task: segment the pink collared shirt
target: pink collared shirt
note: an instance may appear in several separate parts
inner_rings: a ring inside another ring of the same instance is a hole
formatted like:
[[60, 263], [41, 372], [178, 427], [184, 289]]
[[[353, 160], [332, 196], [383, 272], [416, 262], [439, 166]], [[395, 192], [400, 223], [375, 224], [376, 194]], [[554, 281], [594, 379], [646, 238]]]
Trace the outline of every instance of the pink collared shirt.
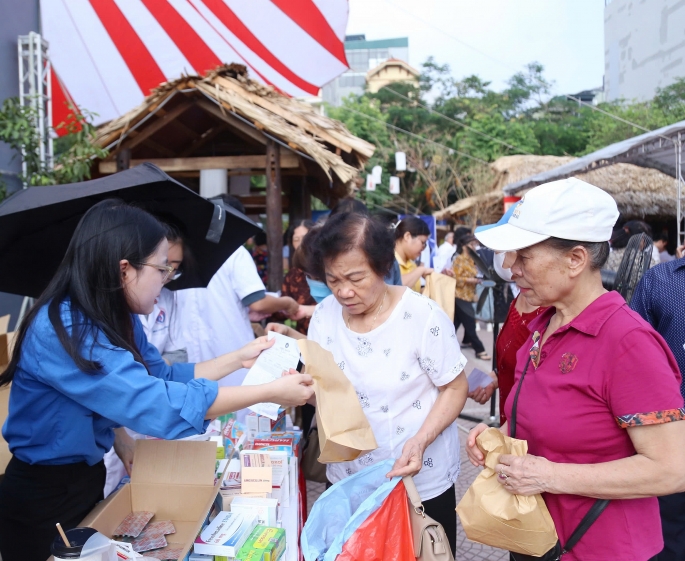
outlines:
[[[679, 389], [681, 378], [677, 363], [663, 338], [637, 314], [630, 309], [618, 293], [610, 292], [599, 297], [569, 324], [559, 329], [546, 340], [539, 354], [537, 369], [531, 362], [522, 385], [517, 408], [517, 438], [527, 440], [530, 454], [544, 457], [553, 462], [584, 464], [602, 463], [635, 455], [635, 450], [625, 428], [638, 425], [655, 424], [685, 419], [685, 411]], [[613, 501], [570, 553], [563, 557], [565, 561], [605, 561], [612, 558], [627, 561], [645, 561], [661, 551], [663, 544], [658, 503], [656, 497]], [[596, 499], [580, 496], [543, 494], [554, 523], [563, 545]], [[506, 417], [511, 420], [511, 409], [520, 378], [533, 346], [535, 332], [543, 334], [556, 309], [551, 308], [528, 324], [532, 334], [517, 354], [516, 381], [505, 405]]]

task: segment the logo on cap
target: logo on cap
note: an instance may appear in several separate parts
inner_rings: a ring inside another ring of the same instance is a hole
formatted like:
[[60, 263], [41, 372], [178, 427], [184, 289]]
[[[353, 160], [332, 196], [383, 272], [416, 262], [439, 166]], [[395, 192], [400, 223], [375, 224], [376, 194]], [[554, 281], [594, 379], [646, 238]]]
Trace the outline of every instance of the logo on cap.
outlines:
[[525, 194], [517, 204], [512, 215], [513, 218], [517, 218], [518, 219], [520, 215], [520, 209], [525, 199]]

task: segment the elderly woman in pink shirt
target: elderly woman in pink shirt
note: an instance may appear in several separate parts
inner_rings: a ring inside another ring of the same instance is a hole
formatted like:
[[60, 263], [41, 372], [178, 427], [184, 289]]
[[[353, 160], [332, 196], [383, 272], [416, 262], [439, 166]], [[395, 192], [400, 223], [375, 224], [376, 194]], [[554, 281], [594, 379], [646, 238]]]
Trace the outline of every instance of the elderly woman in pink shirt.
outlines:
[[[685, 411], [679, 390], [680, 374], [675, 360], [663, 339], [614, 292], [603, 290], [599, 271], [608, 257], [608, 243], [618, 213], [614, 200], [602, 190], [573, 178], [538, 186], [527, 193], [507, 224], [476, 234], [483, 245], [507, 253], [504, 266], [510, 268], [523, 297], [530, 305], [551, 307], [528, 325], [532, 334], [517, 354], [516, 381], [504, 407], [509, 420], [500, 430], [509, 435], [515, 406], [516, 438], [527, 440], [529, 453], [526, 457], [502, 456], [496, 468], [499, 482], [510, 492], [521, 496], [542, 493], [563, 546], [598, 498], [611, 500], [606, 508], [563, 561], [646, 561], [654, 558], [664, 548], [656, 496], [685, 491], [685, 422]], [[474, 440], [486, 427], [480, 424], [470, 432], [466, 449], [472, 464], [483, 465], [483, 457]]]

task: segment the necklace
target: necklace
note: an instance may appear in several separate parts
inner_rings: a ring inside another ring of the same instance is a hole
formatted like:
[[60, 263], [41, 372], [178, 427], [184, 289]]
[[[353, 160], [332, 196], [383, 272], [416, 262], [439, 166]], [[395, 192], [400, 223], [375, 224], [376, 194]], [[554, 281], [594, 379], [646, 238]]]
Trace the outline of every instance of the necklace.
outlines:
[[[385, 299], [388, 292], [387, 287], [383, 296], [382, 301], [375, 315], [372, 320], [371, 326], [368, 331], [369, 332], [373, 329], [376, 321], [382, 310], [384, 306]], [[347, 328], [351, 330], [350, 325], [351, 314], [348, 313], [347, 322]]]

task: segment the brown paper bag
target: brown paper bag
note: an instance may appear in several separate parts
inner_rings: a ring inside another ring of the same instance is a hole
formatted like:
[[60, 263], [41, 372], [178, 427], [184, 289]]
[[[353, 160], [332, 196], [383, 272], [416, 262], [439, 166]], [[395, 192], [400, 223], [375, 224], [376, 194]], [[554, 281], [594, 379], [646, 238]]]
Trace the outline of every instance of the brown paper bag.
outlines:
[[485, 468], [478, 476], [457, 506], [457, 511], [467, 538], [472, 541], [515, 552], [537, 556], [541, 556], [553, 547], [558, 540], [553, 521], [541, 495], [527, 496], [514, 495], [508, 492], [499, 481], [494, 469], [501, 454], [512, 454], [523, 457], [527, 452], [527, 441], [509, 438], [495, 428], [490, 428], [478, 436], [477, 443], [485, 455]]
[[426, 277], [426, 285], [423, 294], [427, 297], [432, 299], [442, 308], [452, 321], [454, 321], [455, 307], [455, 299], [456, 279], [449, 276], [434, 272]]
[[332, 354], [321, 347], [314, 341], [299, 339], [298, 343], [305, 365], [304, 372], [311, 375], [314, 380], [314, 386], [317, 403], [316, 410], [316, 417], [320, 448], [321, 452], [318, 461], [322, 463], [333, 463], [353, 460], [377, 448], [378, 446], [368, 421], [363, 412], [354, 388], [335, 362]]

